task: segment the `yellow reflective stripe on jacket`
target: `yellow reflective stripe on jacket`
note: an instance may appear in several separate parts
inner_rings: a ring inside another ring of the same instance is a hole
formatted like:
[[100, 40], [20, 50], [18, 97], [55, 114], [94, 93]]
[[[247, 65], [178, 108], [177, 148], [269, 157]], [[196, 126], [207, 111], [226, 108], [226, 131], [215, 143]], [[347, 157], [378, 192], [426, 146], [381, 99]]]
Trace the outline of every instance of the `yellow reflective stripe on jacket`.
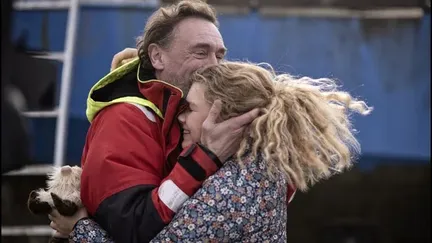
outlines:
[[129, 103], [133, 103], [147, 107], [154, 111], [157, 115], [163, 119], [162, 112], [151, 102], [145, 99], [137, 97], [132, 97], [130, 96], [118, 98], [108, 102], [95, 101], [91, 97], [94, 91], [102, 88], [111, 83], [116, 81], [131, 71], [139, 65], [139, 59], [137, 58], [128, 63], [114, 70], [105, 76], [96, 83], [91, 89], [88, 96], [87, 101], [86, 117], [91, 123], [97, 113], [104, 108], [113, 104], [121, 103], [125, 102]]
[[91, 99], [87, 99], [87, 107], [86, 114], [89, 121], [91, 122], [99, 111], [108, 106], [119, 103], [132, 103], [144, 106], [149, 108], [154, 111], [157, 115], [163, 119], [163, 116], [160, 110], [151, 102], [145, 99], [137, 97], [129, 96], [124, 97], [118, 98], [108, 102], [98, 102]]

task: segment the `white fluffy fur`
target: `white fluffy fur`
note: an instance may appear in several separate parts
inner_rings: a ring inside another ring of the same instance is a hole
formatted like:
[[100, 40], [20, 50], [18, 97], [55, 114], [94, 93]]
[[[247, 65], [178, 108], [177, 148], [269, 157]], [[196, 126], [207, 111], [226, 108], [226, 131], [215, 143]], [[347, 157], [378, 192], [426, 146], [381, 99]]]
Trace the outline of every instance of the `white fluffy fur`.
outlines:
[[[54, 204], [52, 199], [50, 193], [53, 193], [60, 197], [63, 200], [69, 200], [74, 203], [79, 207], [82, 207], [82, 204], [80, 196], [80, 179], [82, 171], [80, 167], [76, 166], [70, 167], [68, 165], [63, 167], [53, 167], [53, 171], [48, 174], [47, 189], [40, 189], [36, 192], [38, 193], [37, 200], [44, 202], [49, 202], [50, 206], [54, 208]], [[62, 173], [62, 168], [66, 168], [67, 172]]]

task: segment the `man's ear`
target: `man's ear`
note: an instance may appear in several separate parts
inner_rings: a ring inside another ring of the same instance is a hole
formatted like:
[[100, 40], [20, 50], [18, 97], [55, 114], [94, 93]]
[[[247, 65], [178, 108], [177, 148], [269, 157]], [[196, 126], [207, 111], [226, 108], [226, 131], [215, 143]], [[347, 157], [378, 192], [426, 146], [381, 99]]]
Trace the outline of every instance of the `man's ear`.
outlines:
[[161, 47], [158, 45], [154, 43], [153, 43], [149, 45], [148, 50], [148, 54], [153, 67], [157, 70], [163, 70], [164, 68], [164, 64], [162, 56], [163, 55], [162, 51], [163, 51]]

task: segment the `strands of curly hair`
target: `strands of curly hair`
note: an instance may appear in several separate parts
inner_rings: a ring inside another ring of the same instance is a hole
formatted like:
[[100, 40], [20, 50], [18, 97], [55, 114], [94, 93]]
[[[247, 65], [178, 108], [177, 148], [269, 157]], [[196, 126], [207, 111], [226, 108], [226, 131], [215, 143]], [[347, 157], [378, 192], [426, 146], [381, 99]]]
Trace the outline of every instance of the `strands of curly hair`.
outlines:
[[320, 180], [325, 179], [352, 166], [356, 156], [360, 153], [360, 146], [354, 135], [350, 118], [351, 112], [367, 115], [373, 110], [362, 101], [354, 99], [350, 94], [339, 90], [334, 80], [325, 78], [321, 79], [314, 79], [307, 77], [296, 78], [287, 74], [277, 75], [272, 68], [264, 68], [256, 64], [237, 62], [226, 62], [197, 71], [191, 78], [191, 83], [202, 83], [206, 86], [205, 96], [208, 102], [218, 99], [224, 103], [220, 118], [225, 119], [242, 114], [256, 107], [261, 108], [261, 115], [252, 123], [236, 156], [240, 161], [246, 150], [251, 145], [252, 153], [256, 156], [258, 152], [262, 153], [268, 165], [268, 174], [273, 177], [277, 173], [283, 173], [289, 182], [300, 190], [305, 191], [311, 186]]

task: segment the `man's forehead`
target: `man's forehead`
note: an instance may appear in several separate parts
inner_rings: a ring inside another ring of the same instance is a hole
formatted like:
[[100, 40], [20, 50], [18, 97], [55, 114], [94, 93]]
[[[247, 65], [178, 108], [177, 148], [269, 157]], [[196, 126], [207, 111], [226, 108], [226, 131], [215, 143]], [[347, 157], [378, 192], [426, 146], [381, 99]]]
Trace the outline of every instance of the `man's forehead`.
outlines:
[[202, 19], [194, 18], [190, 18], [184, 20], [178, 24], [174, 30], [174, 37], [175, 41], [186, 44], [190, 46], [193, 46], [201, 44], [205, 44], [215, 46], [219, 48], [224, 48], [224, 45], [222, 37], [219, 31], [215, 25], [209, 21]]

